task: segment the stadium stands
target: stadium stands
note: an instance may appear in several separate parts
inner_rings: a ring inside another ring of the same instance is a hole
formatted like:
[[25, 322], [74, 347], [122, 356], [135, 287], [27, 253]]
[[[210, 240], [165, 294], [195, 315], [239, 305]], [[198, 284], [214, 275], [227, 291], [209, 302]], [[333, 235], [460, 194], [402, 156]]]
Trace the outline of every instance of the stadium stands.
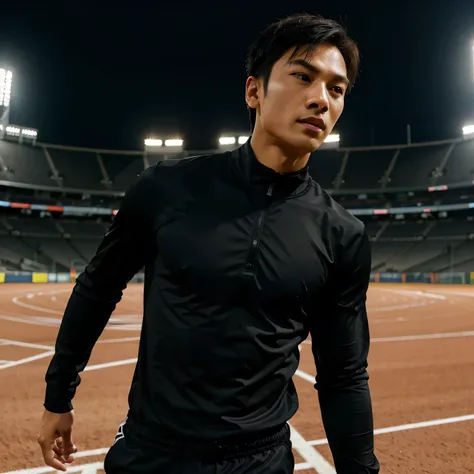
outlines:
[[45, 156], [41, 148], [27, 145], [21, 145], [0, 140], [0, 180], [33, 185], [38, 185], [51, 186], [56, 184], [51, 178], [52, 172]]
[[21, 270], [31, 267], [31, 263], [38, 262], [40, 270], [49, 271], [67, 271], [72, 268], [82, 269], [93, 256], [102, 237], [108, 228], [108, 224], [103, 222], [86, 220], [77, 221], [73, 220], [27, 217], [2, 217], [0, 231], [0, 268], [11, 270]]
[[431, 178], [436, 176], [436, 170], [441, 169], [443, 160], [450, 146], [442, 145], [437, 146], [423, 147], [408, 147], [401, 150], [398, 156], [392, 174], [391, 172], [388, 186], [391, 188], [414, 188], [422, 186], [429, 187], [432, 183]]
[[[423, 215], [424, 207], [444, 203], [474, 202], [474, 139], [459, 139], [437, 143], [371, 148], [320, 150], [312, 155], [310, 165], [312, 176], [322, 187], [330, 191], [345, 208], [367, 210], [367, 215], [358, 216], [364, 221], [372, 243], [372, 266], [374, 271], [419, 272], [474, 271], [474, 222], [472, 211], [448, 213], [444, 216]], [[0, 270], [67, 271], [72, 267], [80, 271], [93, 256], [102, 237], [110, 224], [111, 209], [117, 209], [124, 191], [145, 167], [156, 162], [159, 156], [136, 151], [126, 152], [84, 149], [43, 144], [29, 145], [0, 141], [0, 201], [61, 206], [88, 206], [109, 208], [109, 215], [100, 218], [92, 212], [80, 219], [70, 214], [54, 218], [50, 212], [35, 213], [30, 209], [9, 210], [0, 215]], [[420, 206], [419, 216], [385, 215], [390, 207]], [[443, 188], [443, 193], [430, 193], [428, 188], [435, 185]], [[162, 164], [174, 164], [180, 156], [176, 156]], [[372, 209], [380, 209], [379, 215], [372, 215]], [[183, 153], [182, 157], [197, 153]]]
[[454, 148], [450, 158], [447, 162], [446, 166], [445, 175], [442, 180], [444, 184], [452, 184], [465, 181], [474, 181], [474, 138], [460, 143]]
[[87, 189], [106, 189], [102, 182], [104, 178], [101, 172], [96, 154], [85, 151], [77, 150], [46, 148], [62, 181], [63, 186], [67, 188], [72, 188], [79, 189], [84, 188], [87, 183]]
[[382, 178], [389, 168], [391, 162], [395, 155], [395, 151], [391, 149], [387, 150], [371, 150], [355, 152], [351, 153], [347, 162], [341, 187], [342, 190], [347, 189], [370, 189], [382, 187]]
[[[474, 219], [451, 219], [422, 222], [387, 222], [383, 225], [379, 224], [379, 231], [376, 238], [373, 231], [377, 228], [373, 222], [366, 226], [372, 238], [373, 260], [373, 269], [379, 271], [412, 272], [471, 271], [474, 267]], [[455, 270], [462, 267], [464, 270]]]
[[340, 175], [344, 154], [338, 151], [328, 150], [322, 150], [313, 154], [310, 161], [310, 172], [313, 179], [326, 189], [333, 189], [337, 184], [337, 180]]
[[[436, 143], [405, 145], [375, 148], [343, 148], [336, 150], [319, 150], [311, 156], [311, 172], [314, 179], [323, 187], [330, 190], [335, 189], [340, 195], [351, 190], [400, 189], [425, 189], [433, 185], [466, 183], [471, 184], [474, 179], [474, 139], [458, 139]], [[39, 143], [35, 146], [0, 141], [0, 180], [39, 186], [46, 186], [70, 188], [79, 190], [102, 191], [111, 190], [123, 192], [137, 175], [149, 164], [153, 164], [159, 159], [159, 155], [146, 156], [143, 152], [137, 151], [117, 152], [106, 150], [95, 150], [48, 145]], [[183, 152], [183, 157], [199, 153], [197, 152]]]
[[144, 169], [144, 161], [142, 156], [136, 156], [113, 154], [102, 154], [103, 162], [112, 186], [114, 190], [121, 191], [125, 190], [136, 176]]

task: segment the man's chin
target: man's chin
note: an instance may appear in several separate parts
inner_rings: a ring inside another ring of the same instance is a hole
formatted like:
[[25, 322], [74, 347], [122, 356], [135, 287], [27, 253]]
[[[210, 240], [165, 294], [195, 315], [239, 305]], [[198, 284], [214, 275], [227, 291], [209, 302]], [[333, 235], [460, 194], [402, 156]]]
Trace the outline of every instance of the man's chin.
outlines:
[[305, 137], [298, 136], [300, 137], [280, 137], [280, 146], [284, 149], [289, 153], [293, 155], [302, 156], [313, 153], [320, 148], [324, 140], [311, 137], [303, 136]]
[[318, 150], [322, 145], [323, 141], [318, 139], [311, 138], [305, 140], [300, 143], [299, 149], [301, 150], [300, 154], [309, 154], [314, 152]]

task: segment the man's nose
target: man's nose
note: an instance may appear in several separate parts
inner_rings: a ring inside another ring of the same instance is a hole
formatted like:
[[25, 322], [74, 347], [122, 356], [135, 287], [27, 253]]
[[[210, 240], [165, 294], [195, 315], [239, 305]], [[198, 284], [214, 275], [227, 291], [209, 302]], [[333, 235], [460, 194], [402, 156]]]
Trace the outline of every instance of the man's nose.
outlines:
[[325, 84], [319, 83], [321, 84], [315, 84], [314, 87], [311, 87], [306, 104], [307, 109], [318, 109], [322, 112], [326, 112], [329, 108], [329, 99], [327, 90]]

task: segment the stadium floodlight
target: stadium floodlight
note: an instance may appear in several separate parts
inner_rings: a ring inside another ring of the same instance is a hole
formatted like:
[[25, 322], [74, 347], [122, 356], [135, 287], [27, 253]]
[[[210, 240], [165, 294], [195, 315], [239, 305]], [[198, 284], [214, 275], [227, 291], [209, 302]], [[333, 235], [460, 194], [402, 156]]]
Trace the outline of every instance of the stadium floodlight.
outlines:
[[1, 68], [0, 69], [0, 106], [9, 107], [11, 98], [12, 79], [13, 75], [11, 71]]
[[183, 141], [182, 139], [178, 139], [174, 138], [176, 139], [169, 139], [165, 140], [164, 145], [167, 147], [182, 147], [183, 145]]
[[10, 124], [11, 125], [2, 126], [1, 130], [2, 132], [4, 128], [4, 135], [1, 137], [4, 139], [21, 143], [25, 141], [28, 143], [35, 143], [38, 135], [38, 130], [36, 129], [23, 127], [18, 125]]
[[462, 132], [463, 130], [463, 135], [465, 135], [465, 136], [474, 134], [474, 124], [470, 125], [467, 125], [463, 127]]
[[339, 143], [340, 141], [340, 135], [338, 134], [331, 134], [323, 141], [326, 143]]
[[144, 140], [144, 143], [146, 147], [160, 147], [163, 145], [163, 141], [160, 139], [150, 138], [148, 138]]
[[6, 127], [6, 134], [12, 136], [20, 136], [21, 132], [21, 128], [16, 126], [10, 125]]
[[220, 149], [227, 150], [232, 149], [244, 144], [248, 141], [249, 137], [243, 134], [242, 131], [227, 131], [225, 135], [221, 136], [218, 141]]
[[33, 138], [36, 138], [38, 134], [37, 130], [31, 129], [27, 129], [25, 128], [21, 130], [21, 135]]
[[237, 138], [233, 137], [224, 136], [219, 138], [219, 144], [222, 145], [233, 145], [236, 143], [236, 139]]

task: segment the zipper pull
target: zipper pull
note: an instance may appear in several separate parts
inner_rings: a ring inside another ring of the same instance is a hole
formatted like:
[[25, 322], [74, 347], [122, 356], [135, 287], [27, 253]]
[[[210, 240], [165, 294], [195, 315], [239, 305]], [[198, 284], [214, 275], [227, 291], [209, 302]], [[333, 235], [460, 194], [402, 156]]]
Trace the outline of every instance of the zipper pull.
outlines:
[[272, 183], [269, 187], [267, 192], [267, 196], [270, 196], [271, 197], [273, 193], [274, 183]]

